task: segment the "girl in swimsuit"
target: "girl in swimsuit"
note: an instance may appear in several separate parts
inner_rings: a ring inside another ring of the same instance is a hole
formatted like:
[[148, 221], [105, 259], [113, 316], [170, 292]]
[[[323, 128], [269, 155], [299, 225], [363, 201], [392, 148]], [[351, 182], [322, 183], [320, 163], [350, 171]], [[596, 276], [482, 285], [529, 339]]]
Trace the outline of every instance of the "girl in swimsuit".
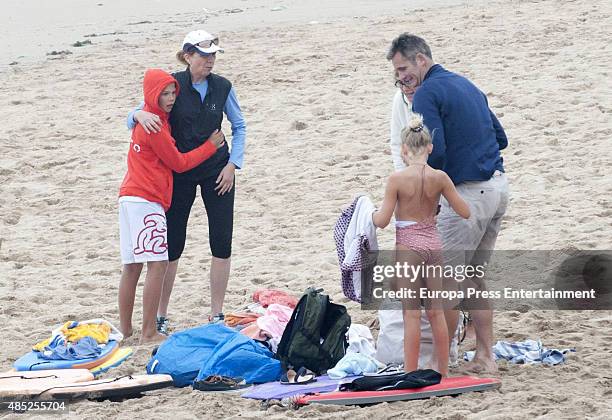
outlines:
[[470, 210], [466, 202], [460, 197], [451, 180], [445, 172], [434, 169], [427, 164], [427, 160], [433, 149], [431, 136], [420, 115], [415, 113], [402, 133], [401, 157], [408, 167], [389, 176], [381, 209], [373, 213], [373, 223], [380, 228], [387, 227], [394, 212], [396, 221], [396, 259], [401, 265], [408, 264], [420, 270], [417, 278], [396, 278], [396, 287], [415, 290], [413, 297], [402, 299], [404, 326], [404, 370], [408, 372], [417, 370], [420, 338], [421, 296], [425, 294], [424, 302], [427, 316], [432, 328], [438, 371], [444, 376], [448, 376], [449, 342], [448, 331], [439, 293], [443, 288], [442, 275], [442, 245], [435, 223], [440, 196], [444, 196], [454, 211], [464, 218], [470, 218]]

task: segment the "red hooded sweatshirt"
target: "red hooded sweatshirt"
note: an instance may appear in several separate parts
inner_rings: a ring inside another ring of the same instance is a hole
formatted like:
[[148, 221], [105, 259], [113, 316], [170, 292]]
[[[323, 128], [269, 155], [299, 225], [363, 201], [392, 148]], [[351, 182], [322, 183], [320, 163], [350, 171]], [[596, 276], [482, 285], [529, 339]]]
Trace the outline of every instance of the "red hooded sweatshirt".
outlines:
[[142, 126], [138, 124], [134, 127], [127, 160], [128, 169], [120, 189], [119, 196], [137, 196], [152, 202], [160, 203], [166, 212], [170, 206], [173, 189], [173, 178], [172, 171], [179, 172], [185, 172], [195, 167], [213, 155], [217, 150], [215, 145], [209, 141], [204, 142], [200, 147], [186, 153], [179, 152], [171, 135], [168, 113], [162, 110], [158, 104], [159, 96], [169, 83], [174, 83], [176, 87], [176, 94], [179, 95], [179, 84], [170, 74], [158, 69], [150, 69], [145, 72], [143, 86], [145, 103], [144, 110], [159, 115], [163, 126], [159, 133], [146, 134]]

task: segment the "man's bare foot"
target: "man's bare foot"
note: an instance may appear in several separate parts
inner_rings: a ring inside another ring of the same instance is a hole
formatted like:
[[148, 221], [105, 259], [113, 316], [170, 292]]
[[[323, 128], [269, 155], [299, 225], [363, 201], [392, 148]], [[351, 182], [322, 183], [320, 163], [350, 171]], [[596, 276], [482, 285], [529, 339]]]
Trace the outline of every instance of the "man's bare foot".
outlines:
[[156, 333], [155, 335], [151, 336], [141, 336], [141, 338], [139, 342], [139, 344], [145, 344], [158, 343], [162, 342], [168, 338], [168, 336], [162, 334]]
[[461, 366], [461, 370], [467, 372], [478, 374], [488, 374], [497, 373], [498, 369], [496, 362], [490, 359], [478, 358], [477, 360], [476, 358], [470, 362], [466, 363], [465, 365]]
[[121, 330], [121, 331], [123, 335], [124, 339], [127, 338], [131, 337], [133, 334], [133, 328], [130, 328], [126, 330], [127, 331]]

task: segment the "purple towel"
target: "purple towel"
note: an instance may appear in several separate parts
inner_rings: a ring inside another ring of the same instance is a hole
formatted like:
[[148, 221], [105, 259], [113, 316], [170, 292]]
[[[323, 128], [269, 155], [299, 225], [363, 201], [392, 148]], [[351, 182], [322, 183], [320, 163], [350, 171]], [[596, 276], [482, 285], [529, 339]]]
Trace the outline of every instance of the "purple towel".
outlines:
[[351, 382], [361, 376], [355, 376], [338, 379], [331, 379], [326, 375], [317, 377], [317, 382], [300, 385], [288, 385], [277, 382], [272, 382], [266, 383], [252, 387], [241, 396], [244, 398], [248, 398], [262, 400], [287, 398], [310, 393], [317, 393], [332, 392], [337, 390], [339, 384]]

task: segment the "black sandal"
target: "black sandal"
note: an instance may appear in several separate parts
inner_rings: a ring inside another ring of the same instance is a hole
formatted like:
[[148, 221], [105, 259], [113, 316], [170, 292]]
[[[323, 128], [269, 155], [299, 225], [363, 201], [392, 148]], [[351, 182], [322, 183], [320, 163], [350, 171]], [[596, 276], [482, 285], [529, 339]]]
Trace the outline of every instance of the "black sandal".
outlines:
[[289, 369], [281, 378], [280, 383], [286, 385], [302, 385], [314, 382], [316, 381], [316, 376], [313, 372], [309, 370], [302, 366], [297, 372], [293, 369]]
[[225, 376], [217, 375], [212, 375], [202, 380], [198, 381], [194, 381], [193, 388], [202, 391], [220, 391], [233, 390], [243, 388], [247, 386], [246, 381], [242, 378], [234, 378]]

